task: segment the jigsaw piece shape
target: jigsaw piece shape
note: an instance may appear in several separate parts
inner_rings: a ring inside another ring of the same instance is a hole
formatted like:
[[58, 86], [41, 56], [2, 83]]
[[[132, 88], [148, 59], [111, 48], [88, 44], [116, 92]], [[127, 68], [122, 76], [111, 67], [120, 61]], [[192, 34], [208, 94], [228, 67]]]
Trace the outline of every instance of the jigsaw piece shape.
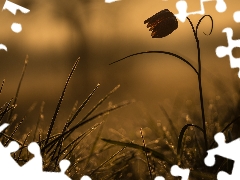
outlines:
[[225, 143], [225, 138], [224, 134], [220, 132], [221, 133], [217, 133], [214, 137], [215, 141], [218, 143], [218, 147], [207, 151], [208, 155], [205, 157], [204, 161], [207, 166], [213, 166], [215, 163], [215, 155], [220, 155], [218, 156], [224, 157], [230, 159], [234, 161], [234, 163], [231, 175], [225, 172], [221, 171], [218, 173], [217, 178], [219, 180], [227, 180], [225, 179], [231, 180], [235, 180], [239, 179], [240, 175], [240, 170], [239, 172], [240, 166], [240, 158], [238, 154], [240, 150], [240, 138], [239, 138], [228, 143]]
[[[10, 164], [7, 165], [8, 166], [16, 167], [17, 163], [16, 162], [12, 157], [11, 159], [10, 153], [15, 152], [19, 149], [19, 144], [16, 142], [10, 142], [8, 146], [6, 147], [3, 146], [1, 142], [0, 143], [0, 150], [2, 153], [0, 155], [0, 161], [4, 161], [3, 162], [7, 160], [8, 161], [9, 159], [10, 163]], [[4, 124], [0, 126], [0, 132], [2, 132], [5, 128], [9, 126], [9, 124], [5, 123]], [[0, 163], [0, 167], [1, 171], [3, 169], [7, 169], [7, 168], [6, 165], [5, 165]]]
[[[53, 179], [62, 180], [71, 180], [65, 173], [67, 169], [70, 165], [70, 163], [68, 160], [64, 160], [60, 161], [59, 165], [60, 167], [60, 172], [45, 172], [43, 171], [42, 162], [42, 158], [40, 149], [39, 145], [35, 142], [30, 143], [28, 146], [28, 151], [34, 155], [35, 156], [21, 167], [18, 164], [11, 156], [11, 152], [15, 152], [19, 149], [19, 145], [16, 141], [11, 141], [7, 147], [4, 147], [0, 141], [0, 179], [11, 179], [15, 180], [19, 179], [30, 180], [55, 180]], [[2, 132], [9, 124], [6, 123], [2, 125], [0, 127], [0, 132]], [[84, 176], [80, 179], [83, 180], [90, 180], [92, 179], [88, 176]]]
[[121, 0], [105, 0], [105, 3], [111, 3], [116, 2]]
[[83, 177], [79, 180], [91, 180], [91, 178], [89, 176], [86, 175], [82, 176]]
[[188, 6], [186, 1], [184, 0], [179, 0], [176, 4], [176, 9], [177, 9], [179, 13], [174, 15], [182, 22], [185, 22], [187, 16], [191, 15], [196, 14], [204, 15], [205, 13], [204, 4], [202, 3], [212, 1], [216, 1], [216, 5], [215, 7], [217, 11], [221, 13], [225, 11], [227, 7], [225, 2], [223, 1], [225, 0], [200, 0], [200, 4], [201, 10], [199, 11], [193, 12], [189, 12], [188, 14], [187, 10], [187, 6]]
[[[12, 14], [16, 15], [17, 10], [21, 11], [21, 12], [26, 14], [26, 13], [30, 12], [30, 10], [18, 5], [7, 0], [6, 0], [2, 10], [6, 10], [6, 9], [12, 13]], [[12, 31], [16, 33], [18, 33], [22, 31], [22, 27], [21, 24], [17, 23], [13, 23], [11, 26]], [[6, 50], [5, 47], [4, 49]]]
[[[172, 166], [170, 171], [173, 176], [178, 177], [176, 176], [180, 176], [182, 177], [181, 180], [188, 180], [190, 172], [190, 170], [188, 169], [183, 169], [176, 165], [174, 165]], [[156, 176], [154, 180], [165, 180], [165, 178], [161, 176]]]
[[240, 11], [236, 11], [235, 13], [234, 11], [233, 18], [236, 23], [240, 23]]
[[[6, 147], [3, 146], [1, 142], [0, 143], [0, 168], [1, 176], [3, 177], [7, 177], [10, 179], [16, 179], [18, 174], [20, 171], [20, 167], [16, 161], [12, 158], [10, 153], [16, 152], [19, 148], [19, 144], [17, 142], [13, 141], [14, 142], [10, 142], [8, 146]], [[0, 132], [2, 132], [9, 124], [6, 123], [2, 125], [0, 127]], [[13, 173], [14, 172], [16, 173]]]
[[[236, 47], [240, 47], [240, 39], [234, 40], [233, 39], [232, 40], [233, 32], [232, 28], [226, 27], [228, 28], [223, 29], [222, 33], [223, 32], [225, 32], [227, 37], [228, 45], [228, 47], [220, 46], [217, 47], [215, 52], [218, 57], [221, 58], [227, 55], [229, 56], [230, 63], [230, 67], [233, 68], [240, 68], [240, 58], [234, 58], [232, 54], [232, 49]], [[238, 76], [240, 79], [240, 72], [239, 70]]]
[[174, 165], [172, 166], [170, 171], [172, 175], [176, 177], [176, 176], [180, 176], [183, 178], [180, 180], [188, 180], [189, 175], [190, 171], [189, 169], [183, 169], [176, 165]]
[[71, 163], [67, 160], [62, 160], [59, 165], [61, 171], [59, 172], [44, 172], [42, 166], [42, 158], [39, 145], [35, 142], [31, 142], [28, 147], [28, 151], [34, 155], [34, 157], [21, 167], [21, 174], [24, 174], [24, 179], [31, 180], [31, 179], [44, 180], [42, 179], [49, 180], [55, 179], [66, 180], [71, 180], [65, 173], [70, 164]]
[[9, 124], [7, 123], [5, 123], [1, 125], [0, 128], [0, 132], [1, 132], [9, 126]]
[[59, 172], [43, 172], [41, 176], [41, 179], [45, 179], [45, 178], [49, 180], [54, 179], [68, 180], [72, 180], [65, 174], [65, 172], [70, 165], [70, 162], [67, 160], [61, 160], [59, 164], [60, 168], [61, 171]]
[[36, 142], [33, 142], [28, 145], [28, 151], [34, 155], [34, 157], [22, 166], [21, 169], [22, 172], [26, 173], [30, 172], [35, 174], [42, 173], [43, 170], [41, 169], [43, 168], [42, 165], [42, 159], [40, 151], [40, 147], [39, 146]]
[[165, 180], [165, 178], [161, 176], [158, 176], [153, 179], [155, 180]]
[[225, 2], [223, 1], [225, 0], [216, 0], [217, 2], [215, 7], [217, 11], [221, 13], [226, 11], [227, 7]]
[[8, 146], [6, 147], [3, 146], [1, 142], [0, 145], [0, 150], [1, 154], [0, 155], [0, 162], [9, 162], [6, 164], [0, 163], [0, 167], [1, 171], [5, 172], [10, 170], [11, 169], [16, 169], [20, 168], [20, 167], [15, 160], [11, 157], [10, 153], [16, 152], [19, 148], [19, 144], [18, 143], [13, 141], [14, 142], [10, 142]]
[[26, 8], [23, 7], [11, 2], [11, 1], [6, 0], [2, 10], [6, 10], [6, 9], [10, 11], [12, 14], [16, 15], [17, 10], [21, 11], [21, 12], [26, 14], [26, 13], [30, 12], [30, 10]]

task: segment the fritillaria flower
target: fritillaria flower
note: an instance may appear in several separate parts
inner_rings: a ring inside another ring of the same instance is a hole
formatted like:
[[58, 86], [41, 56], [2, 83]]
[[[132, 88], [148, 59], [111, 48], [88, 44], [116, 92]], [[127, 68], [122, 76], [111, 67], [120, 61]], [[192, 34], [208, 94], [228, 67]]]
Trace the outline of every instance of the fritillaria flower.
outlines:
[[174, 14], [167, 9], [163, 9], [165, 10], [162, 10], [151, 17], [144, 21], [144, 24], [148, 23], [147, 24], [147, 28], [151, 28], [148, 30], [153, 32], [151, 34], [152, 38], [161, 38], [166, 36], [170, 34], [175, 30], [178, 28], [178, 22]]

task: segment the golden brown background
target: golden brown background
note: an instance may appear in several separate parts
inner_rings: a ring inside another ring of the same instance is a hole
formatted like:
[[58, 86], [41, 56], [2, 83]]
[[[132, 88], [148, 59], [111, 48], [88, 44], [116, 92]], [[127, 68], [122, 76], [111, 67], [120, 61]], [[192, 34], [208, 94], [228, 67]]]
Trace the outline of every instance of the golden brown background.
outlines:
[[[136, 52], [152, 50], [161, 50], [170, 51], [186, 58], [197, 68], [197, 52], [195, 40], [188, 20], [183, 23], [179, 21], [179, 28], [168, 36], [161, 39], [152, 39], [143, 21], [157, 12], [166, 8], [175, 14], [179, 13], [175, 6], [177, 1], [171, 0], [166, 1], [156, 0], [124, 0], [106, 5], [103, 0], [58, 0], [46, 1], [14, 0], [13, 2], [31, 10], [27, 15], [18, 11], [15, 16], [6, 10], [2, 11], [0, 17], [0, 42], [7, 46], [8, 52], [0, 50], [0, 80], [7, 79], [0, 100], [1, 104], [14, 97], [20, 77], [26, 54], [29, 54], [29, 62], [20, 92], [16, 111], [21, 118], [32, 103], [37, 101], [38, 105], [32, 118], [33, 124], [37, 119], [37, 115], [41, 101], [45, 101], [45, 120], [49, 122], [53, 113], [58, 100], [72, 66], [77, 58], [81, 56], [81, 60], [66, 92], [60, 115], [66, 119], [75, 101], [83, 102], [97, 84], [102, 84], [86, 108], [86, 112], [112, 89], [117, 85], [121, 85], [120, 89], [107, 100], [114, 103], [134, 99], [144, 105], [151, 115], [158, 119], [163, 116], [158, 105], [162, 103], [169, 112], [173, 111], [172, 106], [174, 101], [178, 96], [184, 101], [191, 99], [198, 103], [198, 87], [196, 74], [183, 62], [175, 58], [161, 54], [152, 54], [136, 56], [116, 64], [109, 66], [111, 62]], [[206, 105], [209, 99], [213, 99], [218, 95], [223, 96], [227, 94], [233, 95], [233, 81], [239, 82], [237, 75], [238, 69], [230, 69], [229, 57], [219, 58], [215, 55], [216, 47], [222, 45], [227, 46], [226, 34], [221, 31], [226, 27], [231, 27], [234, 32], [233, 39], [240, 39], [240, 24], [235, 23], [233, 19], [233, 13], [240, 9], [240, 4], [238, 0], [225, 0], [228, 9], [223, 13], [218, 13], [215, 9], [216, 2], [205, 2], [205, 12], [213, 17], [214, 23], [213, 33], [209, 36], [205, 36], [202, 32], [209, 33], [211, 25], [208, 18], [204, 19], [199, 29], [199, 34], [203, 71], [203, 91]], [[143, 121], [136, 105], [132, 105], [113, 114], [119, 122], [132, 122]], [[192, 1], [188, 0], [188, 11], [200, 11], [200, 0]], [[23, 27], [22, 33], [17, 34], [11, 31], [10, 27], [13, 22], [21, 23]], [[195, 26], [202, 15], [189, 16]], [[233, 55], [240, 57], [240, 52], [237, 48]], [[219, 80], [225, 85], [226, 89], [222, 88], [218, 82]], [[103, 108], [107, 107], [108, 103], [104, 103]], [[5, 1], [1, 0], [1, 8]]]

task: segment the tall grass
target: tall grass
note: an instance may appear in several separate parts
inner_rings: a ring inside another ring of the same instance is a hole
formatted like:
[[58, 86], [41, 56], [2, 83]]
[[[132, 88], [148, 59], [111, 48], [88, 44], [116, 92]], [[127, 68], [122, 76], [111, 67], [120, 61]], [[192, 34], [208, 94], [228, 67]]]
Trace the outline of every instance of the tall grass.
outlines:
[[[218, 157], [214, 167], [207, 167], [203, 161], [206, 155], [206, 150], [210, 149], [216, 146], [213, 135], [219, 131], [224, 132], [228, 142], [239, 136], [240, 103], [238, 95], [235, 105], [230, 106], [229, 111], [223, 112], [226, 107], [226, 102], [231, 102], [231, 97], [224, 97], [229, 100], [226, 101], [218, 96], [209, 103], [209, 107], [204, 106], [203, 98], [200, 47], [197, 31], [200, 24], [204, 17], [210, 17], [212, 25], [210, 35], [213, 28], [213, 21], [210, 15], [201, 17], [195, 29], [189, 17], [187, 18], [191, 26], [197, 46], [198, 53], [197, 57], [198, 67], [196, 68], [186, 59], [174, 53], [165, 51], [149, 51], [133, 54], [112, 63], [111, 64], [136, 55], [147, 53], [158, 53], [173, 56], [187, 64], [196, 74], [198, 82], [199, 96], [199, 102], [190, 101], [186, 105], [182, 104], [182, 111], [173, 110], [177, 114], [173, 118], [162, 104], [158, 107], [169, 124], [162, 124], [163, 119], [155, 120], [146, 110], [142, 109], [143, 115], [144, 123], [133, 139], [127, 137], [118, 130], [112, 129], [112, 132], [119, 136], [122, 140], [114, 140], [101, 137], [108, 118], [109, 113], [131, 104], [134, 101], [124, 101], [118, 104], [112, 105], [100, 112], [95, 111], [121, 86], [118, 85], [101, 99], [80, 119], [79, 115], [83, 110], [101, 85], [97, 84], [87, 98], [79, 105], [78, 100], [74, 103], [70, 113], [66, 120], [61, 119], [58, 115], [62, 105], [67, 88], [81, 58], [78, 58], [68, 76], [62, 91], [51, 120], [47, 121], [49, 125], [46, 133], [40, 123], [47, 120], [44, 117], [44, 110], [45, 102], [41, 103], [35, 126], [27, 129], [33, 129], [23, 133], [19, 132], [19, 128], [27, 121], [29, 115], [38, 104], [33, 103], [26, 112], [24, 116], [20, 119], [14, 111], [17, 106], [17, 101], [28, 62], [28, 55], [26, 58], [18, 86], [14, 97], [0, 107], [0, 123], [10, 123], [10, 126], [0, 133], [0, 139], [3, 145], [7, 146], [10, 141], [16, 141], [20, 146], [19, 150], [11, 156], [21, 165], [32, 159], [32, 155], [26, 149], [30, 141], [34, 141], [38, 143], [40, 147], [43, 160], [43, 171], [59, 171], [59, 163], [62, 159], [66, 159], [70, 160], [71, 164], [67, 171], [67, 175], [74, 180], [79, 180], [82, 175], [88, 175], [93, 179], [122, 179], [126, 180], [143, 179], [153, 179], [157, 176], [163, 176], [167, 179], [180, 179], [170, 175], [170, 167], [176, 164], [183, 168], [190, 168], [190, 179], [216, 179], [217, 172], [221, 170], [231, 173], [231, 169], [233, 165], [232, 161]], [[54, 133], [55, 127], [64, 121], [63, 129], [57, 133]], [[4, 91], [5, 80], [3, 80], [0, 89], [0, 96]], [[176, 125], [176, 121], [187, 123], [180, 127]], [[95, 123], [90, 128], [86, 128], [85, 125], [91, 122]], [[239, 93], [240, 87], [236, 86], [237, 93]], [[200, 118], [202, 126], [197, 125]], [[200, 109], [200, 116], [195, 110]], [[78, 136], [73, 136], [74, 132]]]
[[[136, 153], [138, 149], [144, 153], [146, 157], [144, 161], [145, 167], [144, 173], [141, 178], [144, 179], [152, 179], [158, 175], [165, 176], [165, 179], [177, 179], [170, 175], [170, 167], [175, 164], [183, 168], [189, 168], [191, 171], [189, 176], [193, 179], [216, 179], [216, 175], [218, 171], [223, 170], [231, 174], [232, 161], [217, 157], [216, 165], [212, 167], [207, 167], [203, 161], [206, 156], [207, 150], [212, 148], [216, 145], [213, 139], [213, 135], [219, 131], [224, 132], [227, 138], [227, 142], [233, 140], [233, 134], [236, 134], [238, 130], [233, 131], [232, 128], [233, 124], [238, 124], [237, 122], [240, 118], [238, 109], [235, 115], [227, 113], [228, 117], [224, 117], [225, 124], [220, 124], [220, 120], [215, 116], [215, 118], [209, 117], [207, 122], [203, 99], [201, 55], [199, 38], [198, 37], [198, 29], [201, 22], [205, 17], [209, 17], [211, 20], [211, 29], [209, 35], [211, 34], [213, 27], [213, 18], [209, 15], [204, 15], [198, 22], [198, 23], [195, 29], [191, 21], [187, 16], [189, 24], [190, 23], [196, 43], [197, 51], [197, 57], [198, 67], [196, 68], [186, 59], [174, 53], [165, 51], [150, 51], [135, 53], [113, 62], [110, 65], [118, 62], [133, 56], [152, 53], [158, 53], [173, 56], [184, 62], [196, 73], [198, 82], [199, 97], [202, 127], [193, 123], [192, 118], [195, 118], [194, 115], [190, 116], [190, 112], [184, 116], [187, 123], [177, 132], [178, 128], [174, 122], [178, 120], [171, 118], [162, 105], [160, 108], [165, 116], [169, 123], [169, 130], [161, 123], [156, 124], [149, 115], [147, 121], [149, 121], [148, 126], [150, 129], [155, 130], [158, 135], [155, 140], [151, 138], [151, 141], [156, 141], [156, 143], [149, 143], [155, 145], [151, 148], [146, 146], [148, 143], [145, 139], [143, 145], [139, 145], [135, 143], [102, 138], [103, 141], [113, 145], [126, 147], [129, 149], [133, 149], [133, 153]], [[217, 106], [216, 108], [212, 102], [211, 108], [215, 108], [217, 112]], [[156, 146], [162, 148], [156, 148], [162, 151], [155, 151]], [[158, 125], [158, 129], [156, 129], [156, 125]], [[139, 157], [143, 158], [143, 155]], [[143, 138], [142, 132], [141, 137]], [[149, 168], [151, 166], [154, 168]], [[239, 98], [238, 103], [239, 105]]]
[[[78, 106], [78, 102], [75, 103], [69, 116], [65, 121], [65, 124], [62, 130], [63, 131], [53, 134], [55, 125], [63, 122], [63, 119], [59, 120], [58, 113], [61, 109], [61, 105], [63, 101], [66, 90], [72, 76], [81, 58], [77, 59], [68, 77], [58, 102], [57, 103], [56, 108], [50, 123], [47, 133], [45, 134], [41, 125], [40, 121], [44, 120], [44, 102], [41, 104], [40, 109], [39, 117], [37, 117], [37, 122], [35, 127], [28, 127], [32, 130], [23, 134], [19, 133], [19, 127], [27, 121], [27, 117], [33, 110], [37, 104], [35, 103], [29, 108], [23, 118], [19, 119], [13, 110], [17, 107], [17, 101], [21, 86], [28, 62], [28, 55], [25, 60], [24, 66], [16, 92], [15, 97], [2, 105], [0, 109], [0, 123], [10, 123], [9, 127], [0, 133], [0, 139], [3, 145], [6, 146], [12, 141], [16, 141], [20, 146], [19, 150], [12, 155], [19, 165], [23, 165], [32, 158], [33, 155], [29, 154], [26, 148], [30, 142], [34, 141], [38, 143], [40, 147], [43, 160], [43, 171], [59, 171], [59, 162], [63, 159], [67, 159], [71, 161], [71, 164], [66, 173], [73, 179], [77, 179], [79, 180], [82, 175], [87, 174], [89, 165], [93, 170], [94, 166], [96, 169], [100, 163], [99, 160], [95, 165], [96, 156], [111, 150], [111, 146], [106, 146], [106, 144], [99, 140], [103, 126], [106, 120], [105, 117], [111, 112], [131, 104], [134, 101], [125, 101], [111, 106], [102, 111], [96, 113], [96, 111], [120, 86], [118, 85], [105, 96], [96, 103], [83, 118], [79, 118], [78, 116], [87, 105], [91, 98], [99, 88], [100, 84], [97, 84], [96, 86], [83, 103]], [[72, 134], [79, 132], [79, 128], [85, 131], [82, 133], [78, 133], [77, 137], [72, 138]], [[87, 129], [84, 125], [91, 122], [95, 122], [94, 125]], [[0, 90], [0, 96], [4, 90], [4, 86], [5, 80], [3, 80]], [[102, 129], [97, 133], [93, 132], [99, 128]], [[21, 134], [22, 138], [19, 138], [19, 134]], [[91, 152], [88, 148], [92, 148]], [[18, 131], [18, 136], [15, 135]]]

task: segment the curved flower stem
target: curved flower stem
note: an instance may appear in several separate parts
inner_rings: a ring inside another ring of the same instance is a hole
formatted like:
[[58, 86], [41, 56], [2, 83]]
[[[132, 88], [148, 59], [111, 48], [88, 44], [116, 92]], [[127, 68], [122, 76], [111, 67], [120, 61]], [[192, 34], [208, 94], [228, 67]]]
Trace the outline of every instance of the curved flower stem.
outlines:
[[[141, 54], [158, 53], [167, 54], [175, 57], [181, 60], [191, 67], [197, 75], [198, 77], [198, 82], [200, 98], [201, 110], [202, 116], [203, 132], [204, 136], [205, 146], [206, 150], [208, 150], [208, 145], [206, 129], [206, 124], [204, 108], [203, 97], [202, 87], [201, 72], [201, 62], [200, 49], [200, 45], [199, 40], [197, 35], [197, 31], [200, 24], [204, 17], [208, 16], [211, 19], [212, 25], [210, 33], [208, 35], [209, 35], [212, 33], [213, 25], [213, 20], [211, 16], [209, 15], [204, 15], [198, 22], [198, 23], [195, 30], [191, 21], [187, 16], [187, 18], [192, 28], [197, 45], [198, 55], [198, 72], [191, 63], [184, 58], [174, 53], [173, 53], [166, 51], [150, 51], [135, 53], [113, 62], [108, 65], [111, 65], [118, 62], [130, 57]], [[206, 35], [207, 35], [207, 34], [203, 33]]]
[[145, 52], [141, 52], [133, 54], [130, 55], [118, 60], [111, 63], [108, 65], [111, 65], [118, 62], [130, 57], [141, 54], [157, 53], [167, 54], [175, 57], [183, 61], [187, 64], [194, 70], [197, 75], [198, 75], [198, 72], [191, 63], [184, 58], [174, 53], [173, 53], [166, 51], [147, 51]]
[[[204, 17], [209, 16], [211, 18], [212, 24], [211, 30], [209, 34], [210, 35], [212, 31], [213, 27], [213, 21], [211, 16], [209, 15], [204, 15], [199, 21], [196, 27], [196, 30], [195, 30], [191, 21], [187, 16], [187, 18], [192, 28], [197, 45], [198, 55], [198, 80], [199, 90], [200, 98], [201, 108], [202, 118], [202, 122], [204, 137], [206, 152], [208, 149], [208, 145], [206, 129], [206, 125], [205, 114], [204, 108], [203, 95], [202, 88], [201, 71], [201, 62], [200, 49], [200, 45], [197, 33], [198, 28], [201, 22]], [[205, 32], [204, 34], [206, 35]]]

